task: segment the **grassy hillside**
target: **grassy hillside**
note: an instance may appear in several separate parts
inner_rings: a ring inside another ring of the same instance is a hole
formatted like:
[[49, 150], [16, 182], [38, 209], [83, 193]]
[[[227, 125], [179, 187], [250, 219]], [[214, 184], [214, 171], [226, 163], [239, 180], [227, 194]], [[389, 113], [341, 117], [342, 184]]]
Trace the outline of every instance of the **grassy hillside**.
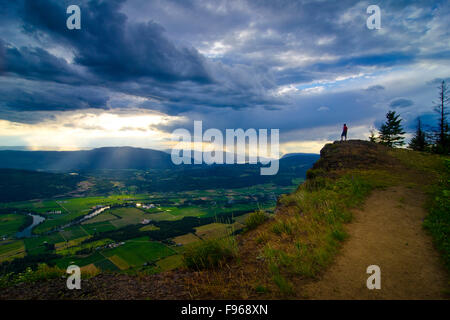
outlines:
[[198, 276], [189, 281], [189, 286], [195, 289], [200, 298], [304, 298], [301, 288], [319, 275], [331, 265], [342, 244], [348, 237], [345, 226], [353, 217], [353, 209], [361, 206], [369, 194], [374, 190], [397, 186], [401, 186], [426, 192], [430, 198], [428, 205], [430, 213], [424, 224], [431, 232], [437, 247], [442, 254], [443, 262], [448, 265], [449, 246], [448, 187], [448, 176], [444, 176], [446, 159], [439, 156], [406, 150], [392, 149], [365, 141], [351, 141], [326, 145], [321, 152], [321, 158], [307, 174], [307, 180], [294, 193], [279, 198], [276, 216], [267, 220], [241, 236], [238, 240], [238, 253], [233, 261], [224, 260], [221, 267], [212, 268], [201, 271]]

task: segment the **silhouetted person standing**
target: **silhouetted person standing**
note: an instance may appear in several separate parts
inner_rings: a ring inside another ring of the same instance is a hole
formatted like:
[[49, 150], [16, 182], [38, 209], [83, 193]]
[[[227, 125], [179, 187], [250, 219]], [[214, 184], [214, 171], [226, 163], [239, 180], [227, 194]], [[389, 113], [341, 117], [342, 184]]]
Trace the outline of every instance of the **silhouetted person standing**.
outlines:
[[348, 126], [347, 128], [346, 124], [343, 125], [343, 130], [341, 136], [341, 140], [342, 142], [344, 137], [345, 137], [345, 141], [347, 140], [347, 136]]

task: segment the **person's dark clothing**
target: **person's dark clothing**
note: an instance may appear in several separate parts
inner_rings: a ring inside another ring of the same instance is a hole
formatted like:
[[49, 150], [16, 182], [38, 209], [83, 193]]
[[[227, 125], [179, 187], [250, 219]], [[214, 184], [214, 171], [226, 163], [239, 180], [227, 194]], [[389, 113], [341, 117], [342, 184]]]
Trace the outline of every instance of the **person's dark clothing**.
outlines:
[[343, 127], [343, 130], [341, 136], [341, 141], [344, 136], [346, 141], [347, 139], [347, 134], [348, 128], [345, 124]]

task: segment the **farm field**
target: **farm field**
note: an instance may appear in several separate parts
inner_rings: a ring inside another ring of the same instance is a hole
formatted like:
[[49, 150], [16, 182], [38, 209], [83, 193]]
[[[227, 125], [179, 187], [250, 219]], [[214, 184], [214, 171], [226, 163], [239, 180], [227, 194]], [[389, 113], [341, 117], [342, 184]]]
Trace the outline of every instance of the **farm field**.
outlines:
[[[171, 270], [183, 264], [182, 255], [185, 246], [197, 241], [221, 237], [243, 228], [248, 213], [260, 208], [271, 211], [275, 205], [277, 195], [292, 191], [296, 186], [282, 187], [270, 184], [234, 189], [215, 189], [133, 195], [128, 194], [99, 197], [72, 198], [11, 203], [7, 205], [21, 211], [21, 214], [0, 214], [0, 219], [5, 222], [0, 224], [0, 230], [10, 234], [10, 239], [0, 244], [0, 262], [30, 255], [56, 254], [58, 257], [46, 262], [64, 269], [73, 264], [80, 266], [85, 272], [111, 271], [118, 272], [133, 269], [149, 269], [153, 272]], [[14, 234], [24, 221], [26, 212], [38, 213], [46, 217], [45, 221], [33, 229], [35, 236], [21, 240], [14, 240]], [[68, 226], [68, 224], [92, 212], [95, 208], [111, 206], [111, 208], [88, 220]], [[178, 236], [156, 237], [158, 241], [149, 239], [149, 234], [160, 231], [168, 235], [175, 231]], [[192, 219], [187, 221], [206, 221], [194, 223], [192, 229], [186, 229], [186, 233], [180, 235], [185, 219]], [[148, 224], [141, 224], [145, 219]], [[146, 207], [152, 203], [151, 209]], [[0, 204], [0, 208], [6, 204]]]
[[104, 221], [106, 222], [99, 222], [91, 224], [82, 225], [83, 229], [88, 233], [91, 235], [93, 235], [97, 233], [107, 232], [108, 231], [114, 230], [117, 228], [108, 221]]
[[[63, 226], [74, 220], [87, 214], [96, 206], [119, 205], [129, 202], [144, 200], [148, 198], [148, 195], [111, 195], [113, 196], [99, 197], [94, 197], [74, 198], [51, 201], [34, 202], [32, 206], [29, 209], [38, 213], [44, 214], [48, 219], [34, 229], [34, 234], [42, 234], [55, 228]], [[13, 207], [22, 208], [22, 209], [27, 208], [22, 202], [17, 204], [13, 204]], [[54, 211], [61, 211], [61, 214], [48, 214], [48, 212], [52, 212]]]
[[83, 226], [79, 225], [78, 225], [67, 228], [59, 232], [59, 233], [65, 241], [69, 241], [83, 237], [89, 236], [89, 233], [85, 230]]
[[102, 255], [98, 252], [88, 256], [82, 257], [84, 256], [68, 256], [55, 260], [54, 263], [60, 268], [65, 269], [70, 265], [76, 265], [80, 267], [83, 267], [91, 264], [95, 264], [96, 265], [101, 262], [107, 258]]
[[160, 259], [177, 253], [176, 251], [158, 242], [151, 241], [146, 237], [129, 240], [124, 244], [116, 248], [104, 250], [101, 254], [109, 258], [115, 264], [117, 264], [113, 261], [119, 261], [120, 266], [124, 261], [129, 266], [137, 267], [138, 266], [142, 266], [147, 263], [155, 262]]
[[140, 228], [139, 230], [142, 231], [150, 231], [157, 230], [161, 229], [151, 224], [148, 225], [144, 225], [146, 226]]
[[79, 239], [73, 240], [71, 244], [70, 241], [67, 246], [60, 247], [60, 248], [56, 247], [56, 253], [62, 255], [66, 256], [69, 255], [76, 255], [79, 251], [83, 250], [87, 250], [89, 251], [94, 250], [97, 248], [106, 246], [109, 244], [114, 243], [112, 240], [108, 239], [104, 239], [97, 241], [85, 243], [81, 242], [87, 238], [81, 238]]
[[183, 259], [182, 255], [177, 254], [179, 255], [173, 255], [166, 258], [160, 260], [156, 262], [156, 264], [160, 269], [162, 271], [169, 271], [175, 269], [183, 265]]
[[14, 258], [23, 257], [25, 254], [25, 248], [24, 243], [21, 239], [16, 241], [0, 242], [0, 263], [4, 261], [9, 260]]
[[91, 219], [82, 222], [82, 225], [87, 225], [96, 224], [104, 222], [106, 222], [118, 219], [118, 217], [110, 213], [112, 211], [110, 210], [106, 210], [106, 211], [99, 215]]
[[26, 220], [26, 216], [25, 215], [13, 214], [3, 214], [5, 215], [0, 215], [0, 238], [8, 236], [13, 236], [17, 232], [18, 232], [20, 227], [24, 224]]
[[199, 237], [191, 233], [189, 233], [184, 235], [176, 237], [172, 239], [176, 244], [185, 245], [201, 240]]
[[148, 215], [143, 212], [143, 211], [133, 207], [129, 207], [125, 208], [120, 208], [109, 210], [110, 215], [116, 216], [116, 219], [109, 221], [111, 224], [117, 228], [132, 224], [137, 224], [141, 223], [144, 219], [148, 219]]
[[195, 235], [201, 239], [204, 240], [226, 236], [228, 234], [232, 233], [232, 226], [229, 224], [216, 223], [212, 223], [210, 224], [204, 225], [196, 228], [195, 227], [196, 231]]

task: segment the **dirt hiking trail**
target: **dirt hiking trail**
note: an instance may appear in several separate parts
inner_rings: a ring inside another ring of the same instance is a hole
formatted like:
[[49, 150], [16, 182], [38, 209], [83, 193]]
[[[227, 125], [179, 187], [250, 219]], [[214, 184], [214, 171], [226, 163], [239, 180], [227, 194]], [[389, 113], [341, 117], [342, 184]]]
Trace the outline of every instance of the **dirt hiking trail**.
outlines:
[[[374, 191], [369, 197], [361, 210], [355, 210], [353, 222], [347, 225], [348, 239], [344, 244], [334, 263], [324, 273], [319, 280], [307, 284], [303, 289], [306, 298], [311, 299], [446, 299], [445, 292], [448, 281], [447, 274], [440, 261], [438, 253], [433, 246], [431, 238], [422, 227], [423, 220], [427, 214], [423, 206], [426, 196], [420, 191], [403, 187], [393, 187], [385, 190]], [[369, 290], [366, 286], [367, 278], [371, 275], [366, 273], [368, 265], [378, 265], [381, 270], [381, 290]]]

